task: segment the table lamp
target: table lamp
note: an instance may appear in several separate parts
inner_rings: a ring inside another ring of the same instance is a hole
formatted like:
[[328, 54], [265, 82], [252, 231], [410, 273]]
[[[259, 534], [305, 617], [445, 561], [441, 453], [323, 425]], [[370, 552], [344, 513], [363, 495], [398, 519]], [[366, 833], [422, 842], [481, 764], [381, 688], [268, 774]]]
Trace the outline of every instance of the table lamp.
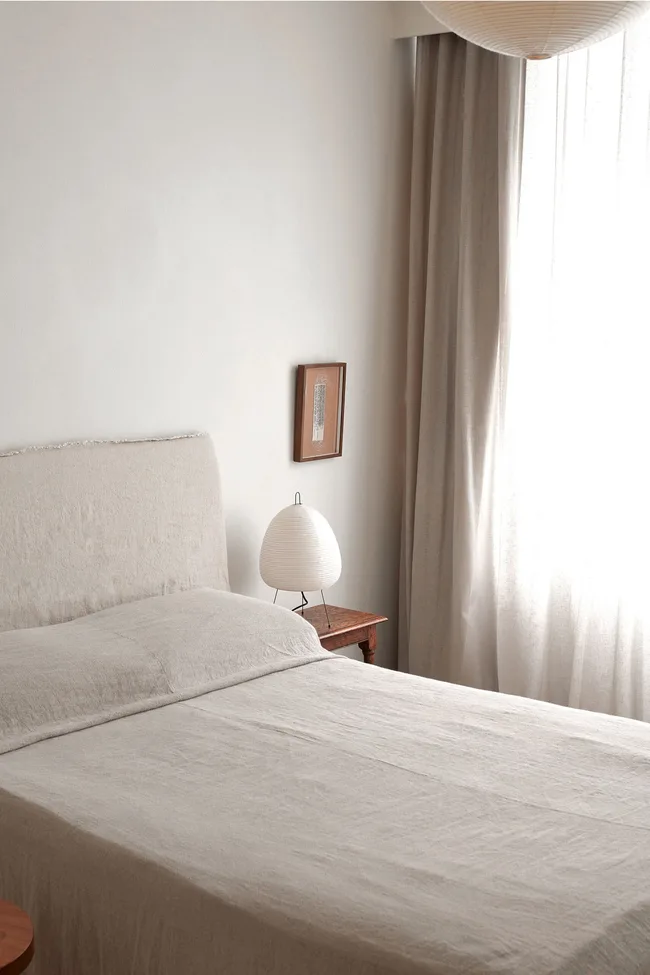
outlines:
[[304, 609], [308, 604], [304, 591], [320, 591], [329, 627], [330, 623], [323, 591], [334, 584], [340, 577], [342, 567], [340, 550], [332, 528], [324, 517], [314, 509], [302, 504], [300, 493], [296, 492], [293, 504], [281, 510], [271, 521], [266, 531], [261, 548], [259, 566], [263, 582], [276, 590], [274, 604], [279, 590], [301, 592], [301, 604], [293, 610], [300, 610], [304, 615]]

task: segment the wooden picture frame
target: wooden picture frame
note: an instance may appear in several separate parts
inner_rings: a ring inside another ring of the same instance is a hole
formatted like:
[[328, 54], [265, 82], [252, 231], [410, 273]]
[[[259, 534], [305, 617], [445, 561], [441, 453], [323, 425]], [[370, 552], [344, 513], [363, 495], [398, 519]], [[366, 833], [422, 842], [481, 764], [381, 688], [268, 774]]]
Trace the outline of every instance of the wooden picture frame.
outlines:
[[296, 463], [342, 456], [346, 376], [346, 363], [335, 362], [298, 365], [296, 375], [296, 389], [294, 431], [294, 449], [293, 458]]

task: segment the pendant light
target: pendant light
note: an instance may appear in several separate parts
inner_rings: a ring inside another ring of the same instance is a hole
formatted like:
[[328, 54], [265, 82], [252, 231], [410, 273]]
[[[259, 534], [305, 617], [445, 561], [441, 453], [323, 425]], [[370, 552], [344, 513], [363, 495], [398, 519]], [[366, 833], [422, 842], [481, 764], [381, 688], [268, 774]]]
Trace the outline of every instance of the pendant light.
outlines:
[[650, 3], [643, 0], [629, 0], [625, 2], [562, 0], [558, 2], [543, 2], [539, 0], [488, 0], [484, 2], [472, 2], [468, 0], [423, 0], [423, 6], [442, 24], [466, 40], [498, 53], [531, 60], [542, 60], [586, 47], [622, 30], [650, 8]]

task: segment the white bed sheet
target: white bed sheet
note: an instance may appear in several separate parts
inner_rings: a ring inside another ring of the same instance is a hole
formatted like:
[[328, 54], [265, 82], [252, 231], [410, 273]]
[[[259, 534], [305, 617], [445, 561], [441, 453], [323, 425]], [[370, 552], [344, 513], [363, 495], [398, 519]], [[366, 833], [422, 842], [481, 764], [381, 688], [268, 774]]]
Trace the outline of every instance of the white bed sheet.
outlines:
[[[222, 647], [229, 672], [216, 690], [106, 721], [48, 738], [0, 755], [0, 895], [16, 899], [33, 913], [37, 932], [36, 975], [123, 975], [128, 972], [195, 975], [382, 975], [417, 972], [432, 975], [637, 975], [650, 971], [650, 728], [643, 724], [404, 676], [321, 653], [306, 625], [293, 617], [291, 640], [279, 641], [274, 610], [271, 627], [240, 659]], [[207, 609], [235, 598], [224, 594], [204, 594]], [[241, 602], [231, 616], [235, 634], [242, 628]], [[191, 625], [182, 652], [191, 656]], [[163, 598], [182, 602], [197, 596], [186, 594]]]

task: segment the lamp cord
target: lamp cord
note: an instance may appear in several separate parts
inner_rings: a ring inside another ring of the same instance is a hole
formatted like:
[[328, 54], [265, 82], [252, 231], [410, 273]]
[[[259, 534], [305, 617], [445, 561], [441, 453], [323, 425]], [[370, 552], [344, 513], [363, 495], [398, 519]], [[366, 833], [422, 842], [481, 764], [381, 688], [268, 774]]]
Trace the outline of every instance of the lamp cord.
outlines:
[[291, 611], [296, 612], [300, 611], [304, 617], [304, 608], [308, 605], [308, 601], [306, 597], [304, 592], [301, 591], [301, 604]]

